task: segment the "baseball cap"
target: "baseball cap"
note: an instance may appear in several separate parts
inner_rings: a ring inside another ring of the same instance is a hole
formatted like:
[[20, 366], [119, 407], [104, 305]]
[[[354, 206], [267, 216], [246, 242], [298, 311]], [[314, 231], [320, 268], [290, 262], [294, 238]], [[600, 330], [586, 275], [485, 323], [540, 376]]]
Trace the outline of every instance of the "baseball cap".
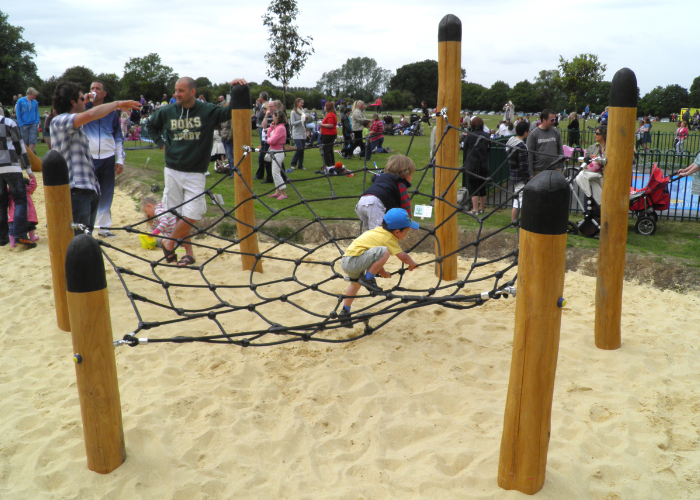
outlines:
[[403, 229], [410, 226], [413, 229], [419, 229], [419, 224], [410, 220], [407, 211], [401, 208], [391, 208], [385, 215], [383, 219], [386, 224], [388, 229], [391, 230]]

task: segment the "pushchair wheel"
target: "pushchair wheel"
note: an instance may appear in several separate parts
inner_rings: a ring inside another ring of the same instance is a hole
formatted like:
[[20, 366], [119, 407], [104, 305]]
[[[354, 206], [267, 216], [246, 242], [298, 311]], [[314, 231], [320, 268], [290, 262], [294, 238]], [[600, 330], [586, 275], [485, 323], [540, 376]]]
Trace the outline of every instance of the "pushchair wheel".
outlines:
[[579, 233], [578, 224], [574, 222], [569, 220], [568, 225], [567, 234], [576, 236]]
[[635, 225], [635, 231], [639, 234], [647, 236], [652, 235], [655, 233], [657, 226], [655, 220], [651, 217], [647, 216], [643, 216], [638, 219]]

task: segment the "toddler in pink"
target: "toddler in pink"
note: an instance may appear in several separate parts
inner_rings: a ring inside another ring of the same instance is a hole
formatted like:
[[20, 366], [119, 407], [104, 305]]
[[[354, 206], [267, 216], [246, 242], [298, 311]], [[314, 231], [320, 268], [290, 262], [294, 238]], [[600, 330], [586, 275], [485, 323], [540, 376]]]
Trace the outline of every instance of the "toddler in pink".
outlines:
[[[37, 183], [35, 178], [25, 178], [28, 205], [27, 210], [28, 233], [29, 239], [35, 242], [39, 240], [39, 236], [35, 235], [36, 226], [38, 223], [38, 219], [37, 214], [31, 195], [37, 188]], [[12, 232], [11, 228], [14, 221], [14, 217], [15, 203], [11, 196], [9, 196], [8, 222], [10, 226], [10, 246], [15, 248], [16, 244], [14, 238], [11, 234]]]

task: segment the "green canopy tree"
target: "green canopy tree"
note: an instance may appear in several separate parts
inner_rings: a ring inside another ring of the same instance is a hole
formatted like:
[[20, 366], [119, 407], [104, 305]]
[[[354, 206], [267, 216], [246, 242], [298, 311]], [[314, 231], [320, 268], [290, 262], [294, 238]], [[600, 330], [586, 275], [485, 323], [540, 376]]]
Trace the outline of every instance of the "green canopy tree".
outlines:
[[[37, 67], [33, 60], [36, 55], [34, 44], [24, 40], [22, 34], [25, 28], [9, 24], [8, 15], [0, 11], [0, 101], [8, 107], [12, 106], [12, 96], [20, 93], [24, 94], [31, 85], [40, 91], [42, 81], [37, 74]], [[42, 102], [50, 100], [40, 94], [39, 98]]]
[[689, 106], [696, 108], [700, 107], [700, 76], [694, 79], [692, 84], [689, 90]]
[[598, 56], [593, 54], [580, 54], [569, 61], [560, 56], [559, 59], [559, 70], [555, 76], [554, 81], [558, 88], [567, 96], [575, 111], [577, 111], [588, 93], [600, 83], [603, 79], [607, 66], [599, 61]]
[[[429, 59], [422, 61], [408, 64], [401, 67], [396, 70], [396, 74], [392, 77], [389, 83], [389, 90], [407, 90], [411, 92], [415, 95], [416, 101], [413, 105], [418, 105], [421, 101], [425, 101], [428, 107], [434, 107], [437, 105], [438, 81], [438, 61]], [[463, 68], [461, 71], [461, 78], [464, 82], [467, 74]]]
[[480, 84], [468, 82], [462, 82], [462, 101], [461, 103], [462, 109], [469, 109], [473, 111], [481, 109], [480, 105], [482, 95], [488, 90]]
[[516, 83], [509, 93], [509, 100], [512, 101], [517, 111], [521, 111], [532, 112], [538, 109], [538, 104], [535, 86], [527, 80], [523, 80], [523, 81]]
[[263, 17], [263, 25], [267, 27], [270, 35], [268, 39], [271, 51], [264, 55], [268, 66], [267, 75], [272, 78], [281, 82], [283, 87], [283, 102], [286, 108], [286, 92], [289, 81], [300, 73], [306, 62], [309, 55], [313, 54], [314, 50], [311, 44], [313, 37], [303, 37], [299, 34], [297, 25], [293, 24], [298, 13], [297, 5], [295, 0], [273, 0], [270, 4], [266, 13]]
[[532, 111], [538, 113], [546, 108], [550, 108], [556, 110], [563, 108], [566, 104], [566, 96], [559, 88], [556, 83], [556, 79], [558, 75], [558, 70], [541, 70], [538, 74], [533, 83], [537, 99], [537, 104], [536, 109]]
[[160, 56], [156, 53], [152, 53], [142, 58], [135, 57], [129, 59], [124, 68], [124, 75], [121, 81], [122, 86], [121, 93], [121, 98], [138, 100], [140, 95], [144, 95], [147, 100], [157, 100], [161, 99], [163, 94], [172, 94], [174, 90], [174, 86], [178, 76], [171, 67], [162, 64]]

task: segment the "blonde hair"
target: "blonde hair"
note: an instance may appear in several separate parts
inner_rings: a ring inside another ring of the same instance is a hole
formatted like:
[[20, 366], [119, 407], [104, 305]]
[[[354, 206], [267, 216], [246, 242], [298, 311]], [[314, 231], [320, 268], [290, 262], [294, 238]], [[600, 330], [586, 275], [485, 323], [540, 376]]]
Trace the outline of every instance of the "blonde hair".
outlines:
[[413, 161], [409, 157], [398, 154], [390, 157], [384, 170], [385, 173], [391, 173], [397, 175], [402, 178], [405, 179], [416, 171], [416, 167]]
[[354, 102], [352, 106], [352, 111], [354, 112], [358, 105], [359, 104], [364, 104], [364, 102], [360, 100], [358, 100]]
[[154, 206], [155, 206], [159, 203], [154, 198], [150, 196], [145, 196], [147, 197], [144, 197], [141, 203], [141, 208], [143, 209], [146, 205], [150, 204]]

